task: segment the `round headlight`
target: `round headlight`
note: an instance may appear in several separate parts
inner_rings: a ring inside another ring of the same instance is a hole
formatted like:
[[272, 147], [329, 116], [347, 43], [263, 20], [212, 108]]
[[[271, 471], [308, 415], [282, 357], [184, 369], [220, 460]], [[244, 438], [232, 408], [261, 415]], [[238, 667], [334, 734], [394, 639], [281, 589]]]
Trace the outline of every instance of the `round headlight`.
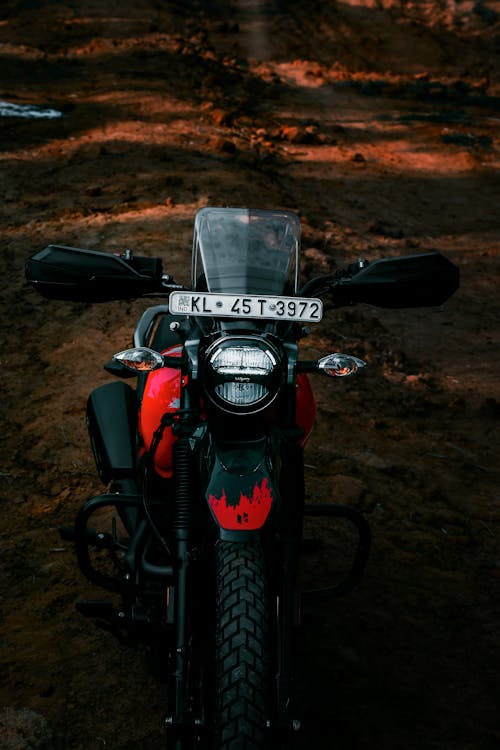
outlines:
[[275, 347], [265, 340], [253, 337], [227, 337], [214, 343], [206, 352], [204, 371], [204, 383], [207, 395], [220, 409], [235, 413], [254, 413], [267, 407], [278, 395], [281, 378], [281, 365], [279, 355]]

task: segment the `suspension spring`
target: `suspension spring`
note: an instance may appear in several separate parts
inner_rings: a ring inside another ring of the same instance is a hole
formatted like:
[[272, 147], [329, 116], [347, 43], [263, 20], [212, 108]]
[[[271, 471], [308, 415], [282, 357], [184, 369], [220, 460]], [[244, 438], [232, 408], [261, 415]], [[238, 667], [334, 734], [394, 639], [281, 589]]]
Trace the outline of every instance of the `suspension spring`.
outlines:
[[187, 438], [180, 437], [173, 445], [173, 462], [175, 489], [175, 512], [173, 522], [173, 527], [177, 534], [187, 540], [192, 524], [192, 486], [191, 463], [191, 454], [189, 442]]

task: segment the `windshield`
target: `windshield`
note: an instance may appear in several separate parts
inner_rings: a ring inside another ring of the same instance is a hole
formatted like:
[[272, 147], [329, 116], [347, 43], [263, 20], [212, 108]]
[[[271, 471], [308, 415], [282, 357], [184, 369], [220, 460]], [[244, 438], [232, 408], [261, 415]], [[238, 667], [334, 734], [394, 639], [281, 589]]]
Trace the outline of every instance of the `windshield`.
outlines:
[[198, 211], [195, 220], [193, 258], [193, 285], [195, 289], [205, 288], [210, 292], [245, 294], [267, 294], [276, 295], [296, 293], [298, 286], [298, 255], [300, 239], [300, 220], [295, 214], [285, 211], [218, 208], [204, 208]]

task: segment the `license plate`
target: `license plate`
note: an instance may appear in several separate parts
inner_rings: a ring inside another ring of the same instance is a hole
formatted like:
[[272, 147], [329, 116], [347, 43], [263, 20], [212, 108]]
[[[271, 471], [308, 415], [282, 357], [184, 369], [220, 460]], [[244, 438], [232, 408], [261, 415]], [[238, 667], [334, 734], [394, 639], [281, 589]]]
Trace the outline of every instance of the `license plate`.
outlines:
[[172, 314], [194, 316], [208, 316], [220, 318], [230, 317], [279, 320], [306, 322], [318, 322], [322, 319], [323, 305], [320, 299], [312, 298], [290, 297], [259, 295], [243, 295], [208, 293], [182, 292], [178, 291], [170, 293], [169, 302], [169, 309]]

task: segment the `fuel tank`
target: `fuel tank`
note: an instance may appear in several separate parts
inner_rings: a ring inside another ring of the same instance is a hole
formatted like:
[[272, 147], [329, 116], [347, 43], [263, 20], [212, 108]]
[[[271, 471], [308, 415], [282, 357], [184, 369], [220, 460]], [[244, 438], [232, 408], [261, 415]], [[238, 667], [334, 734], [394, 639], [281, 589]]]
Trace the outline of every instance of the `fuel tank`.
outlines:
[[[157, 430], [164, 414], [177, 412], [181, 406], [181, 398], [183, 383], [183, 377], [180, 370], [176, 368], [163, 367], [150, 373], [147, 379], [140, 408], [138, 429], [146, 451], [149, 451], [155, 431]], [[176, 438], [173, 434], [171, 427], [166, 427], [154, 457], [154, 466], [159, 475], [166, 478], [172, 477], [172, 448]], [[182, 356], [182, 346], [178, 345], [162, 351], [162, 353], [169, 356]]]
[[[142, 439], [145, 451], [149, 451], [155, 432], [158, 428], [164, 414], [177, 412], [181, 406], [182, 389], [186, 384], [179, 369], [175, 368], [164, 367], [149, 374], [145, 387], [139, 414], [139, 433]], [[314, 425], [316, 410], [314, 396], [307, 375], [302, 373], [297, 376], [296, 401], [297, 423], [302, 432], [298, 440], [301, 446], [305, 445]], [[154, 466], [159, 475], [165, 478], [172, 478], [172, 450], [176, 437], [173, 433], [171, 427], [166, 427], [154, 457]], [[182, 356], [182, 347], [178, 345], [167, 349], [161, 353], [171, 356]]]

